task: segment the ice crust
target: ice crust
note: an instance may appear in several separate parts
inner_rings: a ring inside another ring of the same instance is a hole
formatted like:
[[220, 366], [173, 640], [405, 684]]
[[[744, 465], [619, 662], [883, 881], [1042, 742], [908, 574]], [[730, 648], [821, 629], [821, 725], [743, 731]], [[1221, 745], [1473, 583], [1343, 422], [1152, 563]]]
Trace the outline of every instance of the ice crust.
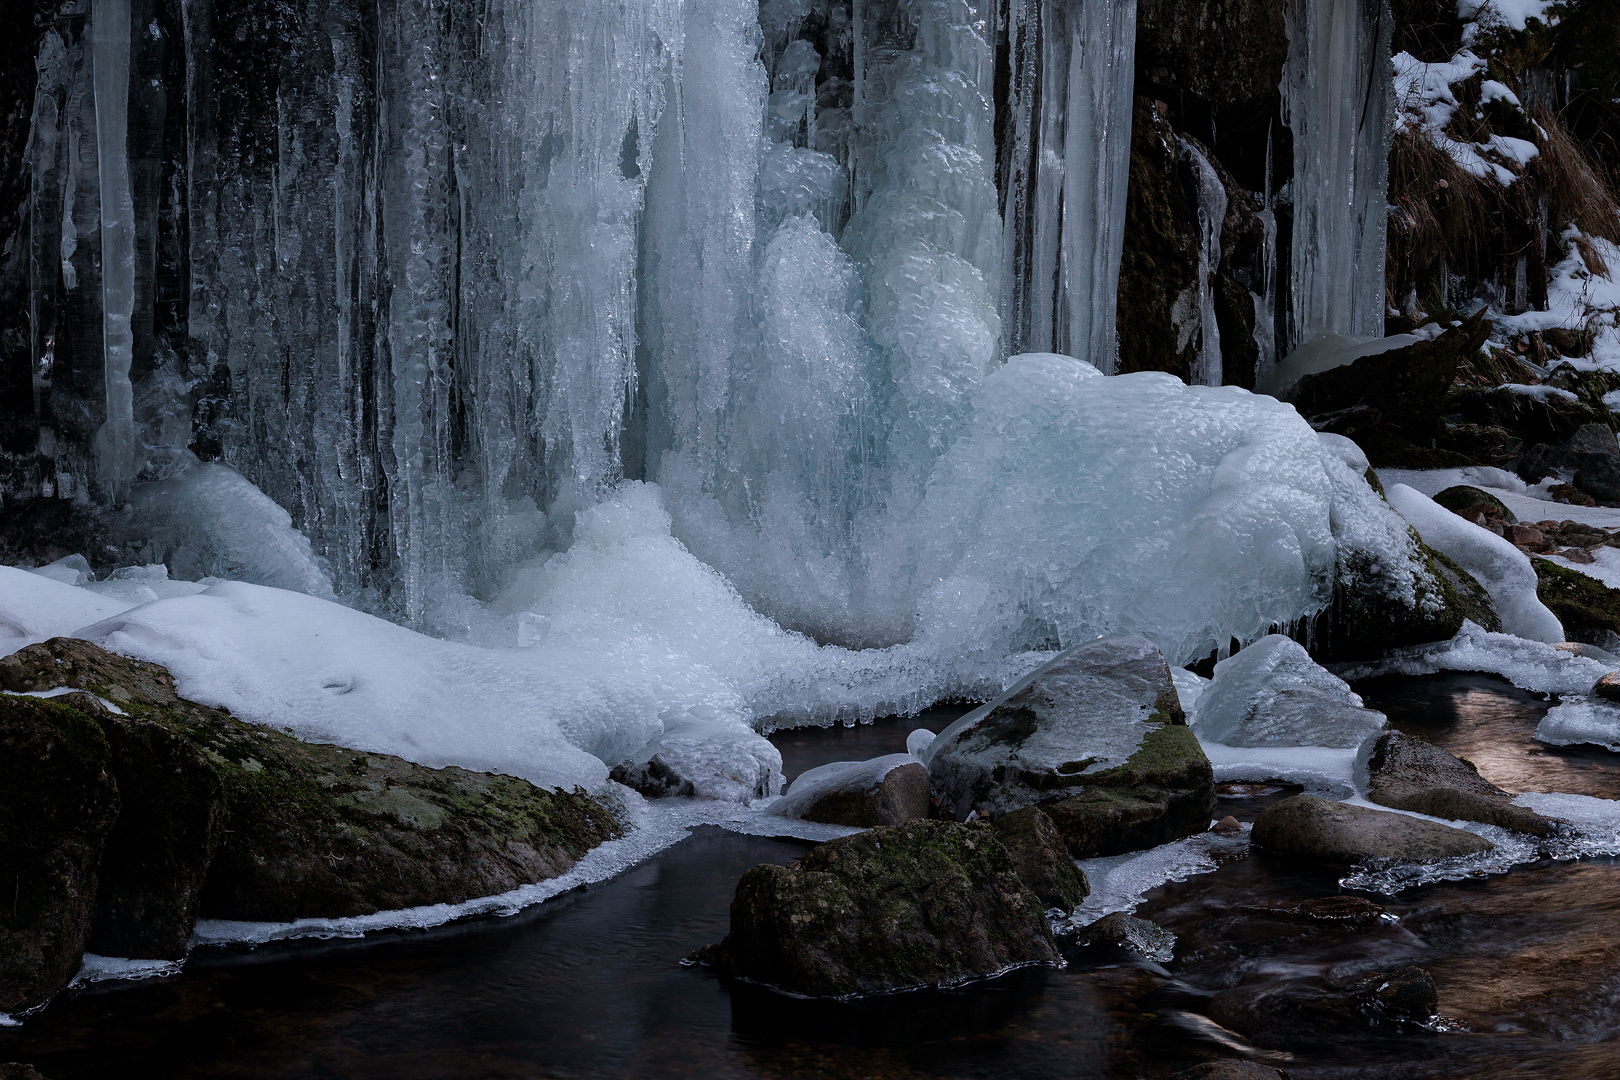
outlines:
[[1599, 678], [1613, 669], [1612, 665], [1543, 643], [1503, 633], [1488, 632], [1471, 621], [1467, 621], [1451, 641], [1391, 651], [1377, 661], [1335, 665], [1335, 673], [1348, 681], [1390, 674], [1421, 675], [1444, 671], [1476, 671], [1501, 675], [1518, 687], [1540, 693], [1567, 695], [1586, 695]]
[[1306, 746], [1354, 750], [1385, 727], [1384, 715], [1366, 708], [1348, 685], [1313, 661], [1301, 645], [1282, 635], [1269, 635], [1216, 665], [1212, 682], [1199, 698], [1195, 731], [1201, 739], [1239, 748]]
[[1536, 728], [1535, 737], [1538, 741], [1557, 746], [1589, 744], [1600, 746], [1612, 751], [1620, 752], [1620, 708], [1602, 701], [1576, 697], [1566, 699], [1547, 712]]
[[909, 751], [861, 761], [833, 762], [807, 771], [796, 778], [783, 795], [769, 806], [769, 813], [789, 818], [799, 818], [814, 804], [828, 795], [843, 792], [863, 792], [873, 790], [889, 772], [906, 764], [918, 763], [918, 758]]
[[1490, 594], [1506, 632], [1532, 641], [1555, 642], [1565, 640], [1560, 620], [1537, 598], [1537, 576], [1527, 556], [1506, 540], [1434, 503], [1431, 499], [1406, 485], [1397, 483], [1386, 487], [1387, 501], [1419, 532], [1425, 542], [1467, 569]]

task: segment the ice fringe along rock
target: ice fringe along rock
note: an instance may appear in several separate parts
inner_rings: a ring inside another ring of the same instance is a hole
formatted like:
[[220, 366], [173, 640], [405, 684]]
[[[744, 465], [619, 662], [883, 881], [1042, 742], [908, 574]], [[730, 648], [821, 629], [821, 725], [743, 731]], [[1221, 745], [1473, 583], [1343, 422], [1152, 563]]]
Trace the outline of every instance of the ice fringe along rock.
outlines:
[[1620, 707], [1602, 701], [1574, 698], [1561, 703], [1547, 712], [1536, 728], [1535, 737], [1538, 741], [1557, 746], [1567, 746], [1587, 744], [1600, 746], [1611, 751], [1620, 752]]
[[1427, 544], [1451, 558], [1471, 574], [1488, 590], [1507, 633], [1533, 641], [1556, 642], [1564, 640], [1564, 631], [1557, 617], [1537, 599], [1537, 576], [1527, 556], [1501, 537], [1448, 511], [1414, 489], [1402, 484], [1391, 484], [1385, 492], [1390, 503], [1418, 532]]
[[1547, 694], [1585, 695], [1596, 681], [1613, 669], [1612, 665], [1570, 650], [1508, 634], [1487, 631], [1472, 622], [1465, 622], [1462, 630], [1450, 641], [1390, 651], [1383, 657], [1373, 661], [1334, 665], [1335, 674], [1350, 681], [1392, 674], [1421, 675], [1444, 671], [1473, 671], [1499, 674], [1520, 688]]

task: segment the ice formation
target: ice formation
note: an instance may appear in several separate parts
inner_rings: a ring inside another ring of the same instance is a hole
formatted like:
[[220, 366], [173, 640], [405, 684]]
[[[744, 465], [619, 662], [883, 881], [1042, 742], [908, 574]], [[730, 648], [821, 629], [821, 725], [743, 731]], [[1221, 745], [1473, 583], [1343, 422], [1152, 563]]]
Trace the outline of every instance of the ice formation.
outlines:
[[1601, 746], [1620, 753], [1620, 708], [1600, 700], [1576, 698], [1565, 700], [1550, 710], [1538, 724], [1535, 734], [1536, 740], [1556, 746], [1591, 744]]
[[1375, 337], [1383, 331], [1387, 169], [1391, 132], [1390, 23], [1381, 0], [1288, 0], [1285, 11], [1290, 46], [1281, 87], [1285, 120], [1291, 129], [1294, 144], [1291, 345], [1306, 343], [1323, 331]]
[[1490, 594], [1506, 632], [1537, 642], [1558, 642], [1565, 639], [1559, 619], [1537, 598], [1537, 576], [1527, 556], [1502, 538], [1446, 510], [1421, 493], [1403, 484], [1390, 484], [1385, 491], [1390, 504], [1417, 529], [1424, 541], [1468, 570]]
[[783, 795], [768, 807], [771, 814], [791, 818], [799, 818], [817, 802], [829, 795], [842, 792], [863, 792], [873, 790], [893, 769], [919, 761], [911, 752], [860, 761], [830, 763], [807, 771], [796, 778]]
[[1475, 671], [1499, 674], [1518, 687], [1540, 693], [1584, 696], [1602, 676], [1614, 669], [1612, 664], [1547, 644], [1506, 633], [1491, 633], [1468, 620], [1452, 641], [1391, 651], [1377, 661], [1334, 666], [1337, 674], [1349, 681], [1389, 674], [1421, 675], [1444, 671]]
[[1296, 747], [1355, 748], [1385, 727], [1384, 715], [1366, 708], [1348, 685], [1313, 661], [1301, 645], [1282, 635], [1269, 635], [1216, 665], [1213, 680], [1200, 696], [1195, 730], [1199, 738], [1233, 747]]

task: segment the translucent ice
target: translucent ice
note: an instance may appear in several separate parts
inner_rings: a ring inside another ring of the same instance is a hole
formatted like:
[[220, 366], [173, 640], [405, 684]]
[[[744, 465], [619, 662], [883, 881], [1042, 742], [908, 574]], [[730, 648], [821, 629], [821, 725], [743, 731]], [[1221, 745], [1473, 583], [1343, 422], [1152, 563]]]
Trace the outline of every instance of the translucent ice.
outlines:
[[1446, 642], [1391, 651], [1378, 661], [1335, 666], [1339, 676], [1353, 680], [1387, 674], [1428, 674], [1440, 671], [1475, 671], [1499, 674], [1521, 688], [1547, 694], [1586, 695], [1600, 677], [1614, 669], [1610, 664], [1550, 645], [1505, 633], [1492, 633], [1467, 620], [1455, 638]]
[[1353, 749], [1385, 726], [1384, 715], [1363, 707], [1361, 699], [1343, 681], [1314, 662], [1301, 645], [1282, 635], [1269, 635], [1216, 665], [1213, 681], [1200, 698], [1195, 729], [1200, 738], [1235, 747], [1310, 746]]
[[1563, 702], [1549, 711], [1536, 727], [1535, 737], [1538, 741], [1558, 746], [1589, 744], [1601, 746], [1620, 753], [1620, 708], [1600, 700], [1575, 698]]

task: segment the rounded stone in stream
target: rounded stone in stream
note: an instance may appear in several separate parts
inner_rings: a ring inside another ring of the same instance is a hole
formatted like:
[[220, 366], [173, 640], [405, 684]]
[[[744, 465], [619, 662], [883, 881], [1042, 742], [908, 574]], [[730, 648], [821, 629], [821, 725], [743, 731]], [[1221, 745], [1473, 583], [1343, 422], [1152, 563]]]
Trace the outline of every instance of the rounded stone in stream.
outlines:
[[[928, 818], [931, 797], [928, 773], [922, 764], [906, 755], [891, 755], [864, 763], [836, 763], [823, 769], [853, 766], [844, 770], [847, 780], [818, 785], [807, 803], [792, 789], [771, 807], [771, 812], [814, 822], [859, 827], [896, 825]], [[807, 782], [813, 783], [819, 770], [812, 770], [795, 781], [795, 787]]]
[[1344, 867], [1376, 859], [1403, 861], [1425, 861], [1485, 852], [1493, 845], [1473, 833], [1401, 814], [1336, 803], [1309, 795], [1297, 795], [1274, 804], [1258, 815], [1250, 839], [1260, 846], [1312, 862]]
[[1021, 881], [1013, 858], [985, 825], [923, 820], [902, 826], [884, 827], [820, 844], [795, 865], [759, 865], [743, 873], [731, 906], [730, 932], [722, 942], [694, 953], [692, 960], [711, 963], [723, 974], [811, 997], [842, 997], [958, 983], [1030, 964], [1061, 965], [1039, 898]]
[[41, 1004], [66, 984], [78, 970], [90, 936], [101, 852], [119, 809], [118, 787], [109, 770], [111, 751], [101, 728], [81, 711], [54, 700], [0, 694], [0, 1012], [16, 1012]]
[[1620, 671], [1610, 672], [1599, 679], [1590, 692], [1591, 696], [1610, 703], [1620, 704]]
[[1073, 909], [1092, 891], [1086, 875], [1075, 863], [1051, 818], [1037, 807], [1029, 807], [995, 819], [992, 824], [997, 839], [1012, 855], [1021, 878], [1048, 908]]
[[1510, 794], [1483, 779], [1472, 765], [1431, 744], [1396, 731], [1382, 733], [1373, 744], [1368, 760], [1369, 800], [1385, 806], [1447, 819], [1481, 822], [1543, 837], [1558, 833], [1558, 824], [1528, 809], [1514, 805]]

